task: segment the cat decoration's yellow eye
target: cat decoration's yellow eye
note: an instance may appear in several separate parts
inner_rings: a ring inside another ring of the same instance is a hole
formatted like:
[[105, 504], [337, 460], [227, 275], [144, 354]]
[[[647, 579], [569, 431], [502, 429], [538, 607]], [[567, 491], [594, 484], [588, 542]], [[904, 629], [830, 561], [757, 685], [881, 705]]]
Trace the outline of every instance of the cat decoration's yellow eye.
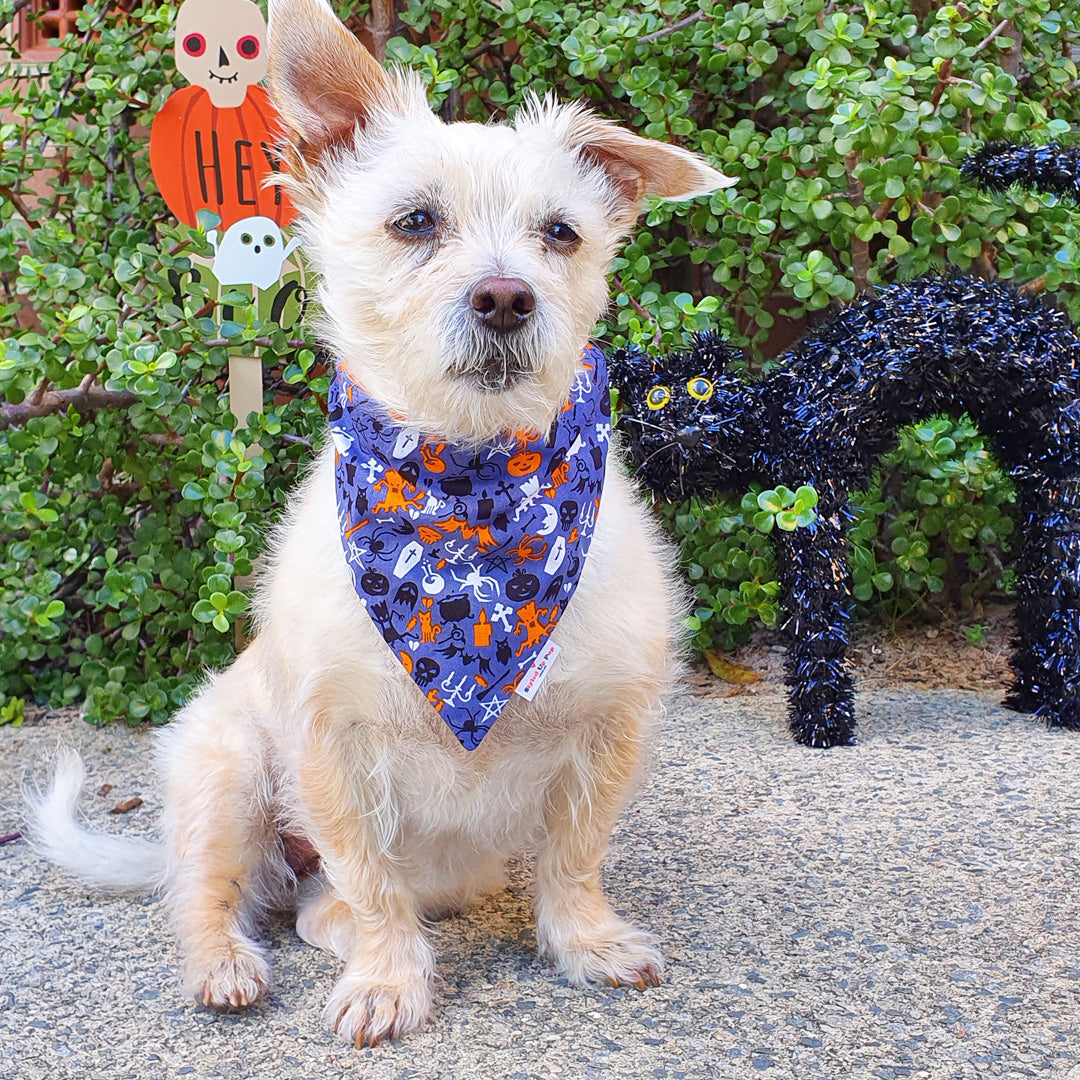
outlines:
[[713, 383], [708, 379], [702, 376], [698, 376], [689, 380], [687, 384], [687, 390], [691, 397], [701, 401], [707, 401], [712, 395], [714, 391]]
[[650, 390], [646, 398], [646, 403], [650, 410], [657, 410], [662, 408], [668, 404], [671, 398], [670, 392], [668, 388], [661, 385], [657, 385]]

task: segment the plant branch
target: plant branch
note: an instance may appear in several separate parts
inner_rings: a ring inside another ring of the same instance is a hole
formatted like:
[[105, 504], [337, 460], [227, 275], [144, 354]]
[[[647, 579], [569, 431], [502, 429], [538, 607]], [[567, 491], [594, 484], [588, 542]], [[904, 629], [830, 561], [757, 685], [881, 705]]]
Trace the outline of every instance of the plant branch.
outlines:
[[90, 412], [105, 408], [123, 408], [138, 401], [138, 395], [130, 391], [109, 391], [98, 385], [87, 386], [85, 381], [78, 387], [65, 390], [49, 390], [39, 395], [35, 394], [18, 404], [3, 403], [0, 407], [0, 430], [24, 424], [32, 418], [66, 412], [70, 406], [80, 413]]
[[0, 186], [0, 195], [8, 199], [13, 205], [15, 209], [28, 225], [32, 225], [34, 220], [28, 208], [20, 196], [8, 186]]
[[[861, 295], [869, 289], [869, 274], [871, 262], [868, 242], [860, 239], [852, 232], [851, 245], [852, 265], [856, 295]], [[853, 152], [846, 155], [845, 162], [847, 181], [847, 192], [853, 206], [860, 206], [865, 204], [863, 183], [855, 176], [855, 169], [860, 158], [859, 152]]]
[[2, 29], [10, 24], [18, 13], [32, 3], [32, 0], [14, 0], [14, 3], [8, 14], [9, 17], [5, 18], [0, 24], [0, 29]]
[[700, 10], [687, 17], [659, 30], [640, 36], [636, 39], [638, 43], [650, 43], [672, 34], [707, 17], [704, 11]]
[[[612, 278], [613, 282], [617, 288], [626, 295], [629, 302], [634, 309], [641, 317], [649, 322], [656, 322], [656, 318], [635, 299], [626, 288], [620, 276], [616, 274]], [[662, 329], [657, 322], [657, 329], [653, 341], [654, 347], [658, 347], [662, 338]]]
[[394, 22], [396, 16], [394, 0], [373, 0], [371, 7], [371, 29], [374, 46], [374, 55], [381, 64], [386, 58], [386, 45], [393, 33]]
[[998, 37], [1010, 24], [1011, 19], [1004, 19], [998, 24], [997, 24], [987, 37], [982, 40], [975, 48], [975, 54], [981, 51]]

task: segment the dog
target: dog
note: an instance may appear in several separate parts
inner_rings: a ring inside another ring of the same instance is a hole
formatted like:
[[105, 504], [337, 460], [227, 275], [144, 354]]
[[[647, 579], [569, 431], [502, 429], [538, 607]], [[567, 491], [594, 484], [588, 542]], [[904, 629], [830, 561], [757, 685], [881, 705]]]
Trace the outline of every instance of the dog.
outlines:
[[[266, 951], [255, 936], [267, 910], [295, 906], [299, 936], [345, 962], [324, 1012], [329, 1027], [359, 1047], [415, 1030], [432, 1016], [435, 958], [426, 919], [459, 908], [498, 883], [510, 855], [536, 852], [535, 912], [539, 950], [570, 983], [658, 984], [664, 965], [655, 941], [614, 914], [601, 890], [600, 865], [611, 830], [637, 775], [646, 739], [679, 661], [674, 643], [683, 606], [668, 552], [606, 442], [611, 427], [596, 354], [582, 351], [607, 302], [606, 268], [648, 195], [686, 201], [734, 182], [687, 150], [638, 137], [578, 106], [532, 99], [510, 125], [444, 124], [429, 109], [418, 78], [384, 71], [320, 0], [272, 0], [269, 30], [271, 91], [287, 131], [287, 185], [298, 209], [304, 249], [319, 275], [319, 334], [340, 365], [340, 419], [274, 534], [255, 594], [256, 637], [227, 670], [211, 676], [160, 737], [158, 763], [165, 785], [161, 846], [93, 836], [74, 823], [82, 763], [62, 752], [49, 793], [34, 805], [35, 835], [43, 853], [91, 883], [114, 889], [161, 889], [170, 905], [188, 989], [208, 1007], [245, 1007], [260, 1000], [271, 983]], [[447, 529], [472, 481], [446, 474], [451, 447], [497, 472], [510, 508], [543, 522], [516, 543], [528, 556], [498, 564], [489, 548], [516, 524], [508, 512], [491, 511], [483, 545], [462, 526]], [[553, 449], [544, 442], [594, 381], [599, 412], [572, 443]], [[448, 722], [453, 708], [490, 694], [506, 697], [497, 720]], [[383, 459], [355, 457], [355, 440], [386, 436]], [[376, 411], [345, 433], [343, 416], [360, 399]], [[581, 491], [556, 512], [544, 497], [568, 492], [571, 469]], [[418, 560], [424, 577], [390, 588], [397, 570]], [[393, 573], [371, 568], [390, 542], [399, 546]], [[525, 642], [546, 649], [526, 671], [516, 669]], [[443, 664], [479, 664], [440, 680]], [[543, 675], [531, 698], [513, 691]], [[342, 503], [343, 469], [357, 485]], [[572, 598], [561, 575], [578, 574]], [[533, 585], [546, 576], [550, 602]], [[414, 540], [424, 521], [428, 547]]]

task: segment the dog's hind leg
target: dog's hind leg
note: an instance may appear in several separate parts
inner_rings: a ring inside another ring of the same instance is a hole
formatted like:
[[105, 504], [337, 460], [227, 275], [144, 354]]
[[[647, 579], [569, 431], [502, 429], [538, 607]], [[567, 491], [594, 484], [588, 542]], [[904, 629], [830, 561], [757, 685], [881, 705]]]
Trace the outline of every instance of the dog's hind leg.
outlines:
[[308, 944], [327, 952], [345, 962], [349, 959], [355, 932], [351, 911], [346, 903], [331, 889], [322, 875], [317, 875], [306, 882], [299, 899], [296, 922], [296, 934]]
[[171, 856], [167, 895], [183, 955], [186, 988], [202, 1003], [219, 1008], [251, 1005], [266, 993], [270, 971], [264, 949], [253, 938], [256, 923], [265, 908], [266, 863], [274, 857], [276, 842], [268, 820], [268, 795], [258, 729], [253, 721], [262, 695], [255, 642], [226, 671], [212, 678], [163, 733], [158, 757], [168, 787], [163, 828]]
[[420, 905], [394, 854], [399, 823], [387, 767], [380, 765], [380, 755], [390, 751], [364, 745], [361, 728], [317, 712], [311, 724], [298, 775], [301, 802], [308, 820], [308, 831], [319, 852], [330, 891], [303, 911], [297, 929], [315, 943], [347, 958], [345, 971], [334, 987], [323, 1014], [328, 1026], [358, 1047], [401, 1035], [425, 1024], [433, 1009], [434, 952], [422, 929]]
[[664, 963], [652, 936], [617, 917], [602, 892], [600, 867], [614, 822], [623, 805], [637, 765], [641, 744], [637, 719], [625, 716], [604, 718], [586, 739], [574, 758], [560, 772], [547, 794], [546, 835], [538, 854], [536, 896], [537, 938], [541, 954], [552, 959], [558, 971], [576, 985], [598, 982], [639, 987], [658, 985]]

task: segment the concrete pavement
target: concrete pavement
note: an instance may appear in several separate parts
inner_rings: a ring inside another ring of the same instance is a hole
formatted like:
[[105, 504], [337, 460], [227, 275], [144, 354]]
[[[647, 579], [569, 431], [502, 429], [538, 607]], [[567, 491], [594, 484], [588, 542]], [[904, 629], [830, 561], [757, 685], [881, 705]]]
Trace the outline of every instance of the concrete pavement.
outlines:
[[[605, 875], [613, 905], [660, 936], [670, 965], [665, 985], [650, 991], [568, 988], [536, 958], [528, 901], [529, 867], [515, 867], [508, 889], [438, 929], [439, 1012], [427, 1031], [359, 1052], [323, 1031], [319, 1015], [339, 964], [300, 942], [286, 922], [269, 927], [277, 983], [270, 1002], [246, 1014], [219, 1015], [192, 1005], [178, 989], [176, 952], [160, 901], [93, 897], [16, 842], [0, 847], [0, 1077], [33, 1080], [365, 1077], [374, 1080], [765, 1077], [798, 1080], [1080, 1076], [1080, 733], [1048, 732], [1025, 717], [1002, 710], [993, 694], [904, 690], [861, 693], [859, 747], [812, 752], [788, 741], [782, 694], [769, 689], [732, 698], [679, 695], [657, 744], [651, 776], [616, 831]], [[19, 781], [40, 776], [60, 731], [81, 749], [89, 765], [85, 813], [93, 827], [150, 835], [158, 802], [146, 731], [54, 719], [0, 731], [0, 835], [20, 826]], [[143, 807], [111, 817], [109, 807], [139, 794]]]

